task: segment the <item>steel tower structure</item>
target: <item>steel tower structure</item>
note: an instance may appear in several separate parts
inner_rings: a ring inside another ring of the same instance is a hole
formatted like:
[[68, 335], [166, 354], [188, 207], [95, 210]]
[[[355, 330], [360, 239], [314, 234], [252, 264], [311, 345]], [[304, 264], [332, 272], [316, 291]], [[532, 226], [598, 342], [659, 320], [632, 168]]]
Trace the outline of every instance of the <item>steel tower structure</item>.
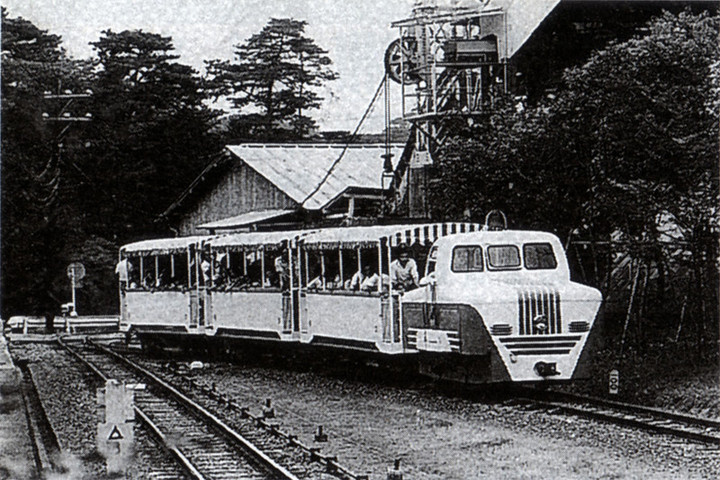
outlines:
[[405, 153], [388, 179], [393, 196], [391, 211], [416, 218], [426, 218], [430, 216], [427, 194], [434, 153], [445, 141], [451, 120], [472, 123], [479, 117], [486, 115], [499, 95], [508, 92], [508, 61], [551, 10], [558, 4], [560, 0], [416, 0], [411, 17], [391, 24], [399, 33], [399, 38], [390, 44], [385, 55], [386, 75], [401, 86], [403, 119], [411, 123], [412, 131]]

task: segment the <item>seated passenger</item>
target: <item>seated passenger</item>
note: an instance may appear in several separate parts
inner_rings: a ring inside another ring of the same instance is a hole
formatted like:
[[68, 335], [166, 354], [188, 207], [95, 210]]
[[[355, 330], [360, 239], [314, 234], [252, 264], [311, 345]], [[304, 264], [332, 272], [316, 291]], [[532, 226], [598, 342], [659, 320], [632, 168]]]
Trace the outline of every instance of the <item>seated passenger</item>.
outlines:
[[366, 292], [378, 292], [378, 284], [380, 281], [380, 277], [377, 273], [373, 273], [365, 278], [360, 286], [360, 290]]
[[340, 278], [340, 274], [336, 274], [332, 280], [329, 280], [330, 277], [326, 277], [326, 289], [331, 290], [333, 290], [342, 289], [344, 285]]
[[207, 259], [205, 254], [203, 254], [202, 261], [200, 265], [200, 268], [203, 280], [203, 285], [209, 285], [211, 277], [211, 262]]
[[346, 289], [355, 291], [360, 289], [365, 279], [371, 275], [371, 266], [367, 264], [362, 267], [362, 270], [357, 271], [353, 276], [346, 284]]
[[182, 278], [177, 271], [176, 274], [169, 279], [168, 286], [167, 288], [170, 290], [182, 290], [187, 283], [186, 279]]
[[358, 271], [352, 278], [348, 286], [348, 289], [353, 290], [358, 290], [366, 292], [374, 292], [378, 291], [378, 284], [380, 281], [380, 277], [377, 273], [373, 272], [370, 265], [364, 265], [362, 271]]
[[[274, 274], [273, 272], [269, 270], [265, 272], [265, 278], [263, 284], [263, 288], [269, 288], [274, 287], [276, 288], [284, 286], [281, 283], [283, 280], [282, 276]], [[286, 288], [289, 288], [289, 283], [285, 283]], [[278, 281], [280, 278], [280, 282]]]
[[287, 253], [285, 253], [275, 258], [274, 262], [275, 272], [279, 281], [279, 285], [282, 290], [286, 290], [289, 289], [290, 274], [289, 267], [287, 259]]
[[148, 272], [145, 276], [142, 284], [144, 289], [149, 290], [154, 290], [155, 288], [155, 281], [154, 276], [152, 271], [148, 271]]
[[317, 290], [322, 289], [324, 284], [322, 276], [322, 270], [320, 264], [313, 266], [309, 271], [307, 287], [308, 290]]

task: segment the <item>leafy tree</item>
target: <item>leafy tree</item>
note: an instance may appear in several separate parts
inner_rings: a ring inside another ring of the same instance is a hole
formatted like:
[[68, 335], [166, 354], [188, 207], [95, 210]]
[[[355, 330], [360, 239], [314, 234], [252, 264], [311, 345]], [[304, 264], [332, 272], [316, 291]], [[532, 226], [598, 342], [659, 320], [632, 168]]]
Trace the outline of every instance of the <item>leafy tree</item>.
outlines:
[[115, 32], [107, 29], [98, 41], [92, 43], [97, 53], [97, 72], [93, 81], [94, 100], [93, 141], [86, 152], [84, 168], [100, 193], [85, 197], [84, 209], [92, 215], [90, 221], [98, 234], [111, 238], [116, 234], [121, 241], [133, 236], [148, 234], [158, 229], [153, 221], [191, 181], [202, 167], [219, 151], [220, 146], [211, 132], [218, 114], [206, 106], [207, 95], [198, 74], [191, 67], [177, 63], [171, 38], [138, 30]]
[[[63, 300], [64, 266], [65, 232], [72, 228], [72, 220], [75, 216], [67, 204], [68, 194], [74, 187], [73, 179], [66, 173], [66, 165], [56, 145], [60, 138], [60, 130], [42, 119], [46, 106], [43, 101], [44, 92], [57, 90], [60, 85], [64, 88], [74, 88], [82, 85], [83, 66], [66, 58], [59, 36], [50, 34], [21, 18], [11, 18], [3, 7], [2, 12], [2, 293], [4, 316], [20, 313], [48, 314], [51, 319]], [[63, 137], [63, 143], [74, 143], [73, 131]]]
[[326, 51], [317, 46], [314, 41], [303, 35], [307, 22], [290, 19], [272, 19], [260, 32], [250, 37], [245, 43], [236, 45], [235, 62], [216, 60], [208, 62], [208, 71], [217, 95], [228, 95], [240, 113], [232, 119], [230, 127], [234, 134], [244, 138], [271, 139], [306, 136], [316, 124], [305, 112], [319, 107], [322, 100], [316, 90], [326, 82], [336, 79], [338, 75], [329, 68], [332, 63]]
[[677, 16], [667, 13], [651, 23], [649, 35], [611, 46], [597, 53], [584, 65], [568, 71], [565, 77], [567, 88], [554, 107], [553, 121], [564, 127], [564, 134], [559, 135], [558, 142], [571, 142], [587, 161], [597, 200], [597, 210], [586, 212], [590, 219], [609, 222], [629, 235], [640, 236], [655, 231], [657, 215], [669, 210], [673, 211], [680, 200], [695, 190], [699, 182], [710, 171], [717, 187], [717, 157], [718, 117], [709, 108], [713, 101], [710, 86], [711, 65], [718, 60], [718, 17], [698, 16], [685, 12]]
[[[591, 242], [585, 279], [599, 286], [608, 280], [612, 263], [599, 252], [598, 242], [621, 241], [623, 246], [614, 252], [633, 257], [653, 271], [655, 293], [662, 308], [655, 312], [660, 323], [666, 327], [670, 311], [696, 319], [700, 345], [709, 326], [717, 327], [718, 277], [717, 273], [718, 215], [718, 155], [720, 88], [719, 17], [684, 12], [677, 14], [664, 13], [649, 23], [645, 35], [614, 43], [592, 54], [584, 64], [565, 71], [563, 88], [537, 105], [517, 110], [510, 99], [476, 127], [464, 130], [438, 152], [439, 179], [431, 185], [436, 217], [461, 215], [467, 209], [476, 219], [491, 208], [505, 209], [516, 226], [555, 230], [563, 239], [580, 237]], [[669, 274], [674, 281], [664, 281]]]
[[[89, 274], [77, 296], [82, 308], [91, 305], [94, 312], [117, 312], [112, 265], [119, 244], [142, 235], [155, 235], [165, 230], [153, 221], [221, 147], [211, 132], [217, 114], [207, 107], [200, 77], [189, 67], [175, 62], [170, 38], [139, 31], [107, 32], [94, 44], [99, 56], [93, 63], [68, 60], [57, 37], [20, 18], [10, 18], [3, 9], [2, 106], [2, 229], [3, 315], [35, 313], [51, 316], [70, 295], [64, 267], [72, 261], [83, 261]], [[89, 88], [93, 92], [91, 100], [72, 103], [66, 111], [73, 116], [92, 115], [92, 121], [76, 125], [42, 120], [44, 111], [57, 117], [64, 103], [56, 106], [43, 92], [62, 93], [66, 88], [79, 93]]]

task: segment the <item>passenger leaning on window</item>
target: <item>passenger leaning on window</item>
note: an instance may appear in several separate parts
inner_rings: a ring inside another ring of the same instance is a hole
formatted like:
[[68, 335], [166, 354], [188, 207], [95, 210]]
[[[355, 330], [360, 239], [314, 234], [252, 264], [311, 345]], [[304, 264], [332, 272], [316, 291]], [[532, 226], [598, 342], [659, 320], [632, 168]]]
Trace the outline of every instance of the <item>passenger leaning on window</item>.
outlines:
[[132, 268], [127, 259], [121, 259], [117, 264], [115, 269], [115, 273], [117, 274], [121, 289], [125, 289], [127, 287], [129, 278], [129, 270]]
[[392, 262], [390, 268], [390, 275], [393, 286], [395, 289], [408, 291], [418, 287], [419, 279], [417, 265], [414, 259], [410, 258], [410, 254], [408, 248], [404, 244], [399, 247], [399, 258]]

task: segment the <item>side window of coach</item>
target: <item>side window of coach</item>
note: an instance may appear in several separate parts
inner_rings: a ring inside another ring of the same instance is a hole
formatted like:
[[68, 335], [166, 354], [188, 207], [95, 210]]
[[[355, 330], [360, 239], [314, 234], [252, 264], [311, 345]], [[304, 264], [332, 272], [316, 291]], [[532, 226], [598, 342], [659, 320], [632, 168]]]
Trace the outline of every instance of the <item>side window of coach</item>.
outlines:
[[483, 263], [482, 248], [479, 246], [458, 246], [453, 249], [452, 263], [451, 268], [453, 272], [483, 272]]
[[539, 269], [555, 269], [557, 266], [557, 262], [552, 247], [549, 243], [531, 243], [523, 245], [523, 252], [525, 268], [532, 270]]

